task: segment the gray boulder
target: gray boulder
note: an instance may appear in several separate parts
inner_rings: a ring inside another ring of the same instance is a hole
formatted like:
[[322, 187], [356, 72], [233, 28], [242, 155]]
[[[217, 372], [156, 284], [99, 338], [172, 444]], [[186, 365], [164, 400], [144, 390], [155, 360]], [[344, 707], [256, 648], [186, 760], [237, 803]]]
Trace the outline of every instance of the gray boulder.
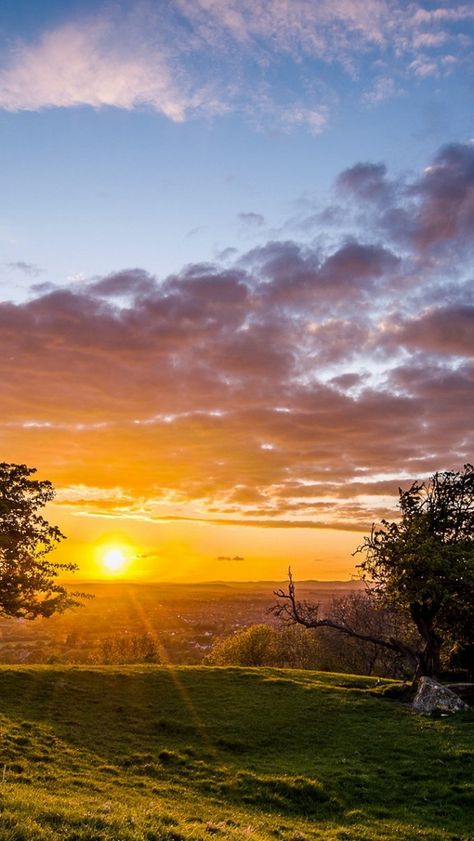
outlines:
[[456, 693], [429, 677], [423, 676], [419, 681], [416, 695], [412, 706], [415, 711], [428, 715], [435, 711], [447, 713], [452, 713], [464, 711], [468, 711], [470, 708]]

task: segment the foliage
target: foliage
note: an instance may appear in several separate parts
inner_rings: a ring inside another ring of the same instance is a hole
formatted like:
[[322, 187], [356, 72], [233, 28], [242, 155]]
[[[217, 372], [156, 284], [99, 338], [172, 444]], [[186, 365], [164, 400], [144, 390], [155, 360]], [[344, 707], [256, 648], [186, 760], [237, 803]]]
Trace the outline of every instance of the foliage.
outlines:
[[366, 555], [360, 566], [363, 577], [385, 606], [406, 609], [425, 644], [419, 658], [422, 674], [439, 673], [441, 645], [446, 641], [467, 642], [474, 641], [472, 617], [474, 609], [474, 466], [467, 464], [462, 472], [435, 473], [428, 482], [416, 482], [406, 491], [400, 491], [401, 520], [397, 522], [382, 521], [382, 528], [374, 529], [358, 550]]
[[371, 593], [356, 592], [343, 597], [334, 599], [327, 612], [328, 619], [339, 625], [355, 628], [372, 639], [363, 640], [338, 633], [329, 627], [321, 630], [318, 634], [319, 651], [318, 668], [337, 671], [397, 678], [404, 678], [410, 675], [409, 669], [406, 659], [400, 651], [385, 648], [375, 641], [385, 634], [390, 637], [397, 637], [409, 644], [416, 644], [417, 633], [410, 624], [410, 618], [405, 611], [385, 608]]
[[[216, 640], [203, 662], [210, 665], [269, 666], [284, 668], [315, 669], [399, 678], [407, 678], [407, 664], [400, 652], [388, 650], [374, 642], [368, 642], [353, 638], [343, 639], [330, 628], [323, 629], [317, 634], [297, 624], [286, 625], [276, 628], [262, 624], [254, 624], [241, 629], [232, 634]], [[386, 632], [397, 633], [408, 641], [413, 637], [406, 614], [382, 608], [372, 596], [362, 593], [354, 593], [344, 597], [334, 599], [328, 610], [328, 618], [338, 623], [344, 623], [372, 635]]]
[[227, 665], [256, 666], [271, 665], [270, 661], [273, 656], [273, 647], [275, 632], [269, 625], [255, 624], [239, 630], [233, 634], [215, 641], [210, 652], [205, 658], [204, 663], [214, 665]]
[[96, 656], [96, 662], [104, 664], [126, 664], [159, 663], [161, 659], [158, 650], [156, 642], [151, 634], [131, 634], [127, 635], [118, 635], [110, 636], [101, 641], [99, 650]]
[[277, 630], [267, 625], [255, 624], [240, 630], [229, 636], [216, 641], [203, 663], [215, 665], [265, 666], [274, 666], [286, 668], [315, 668], [318, 661], [318, 644], [313, 634], [296, 626]]
[[38, 616], [48, 617], [55, 613], [80, 604], [76, 597], [84, 594], [69, 592], [55, 580], [59, 573], [74, 571], [78, 568], [74, 563], [56, 563], [49, 560], [49, 554], [64, 537], [58, 527], [51, 525], [39, 512], [45, 505], [53, 500], [55, 494], [51, 482], [29, 478], [37, 471], [24, 465], [2, 462], [0, 466], [0, 615], [32, 619]]
[[438, 675], [441, 664], [441, 651], [443, 644], [471, 644], [473, 640], [472, 616], [474, 609], [474, 467], [468, 463], [462, 471], [436, 473], [427, 481], [413, 483], [407, 491], [400, 490], [399, 499], [401, 518], [396, 522], [382, 521], [380, 528], [373, 527], [371, 533], [356, 551], [366, 555], [358, 566], [370, 592], [384, 608], [407, 611], [418, 633], [421, 645], [390, 635], [389, 627], [381, 634], [350, 625], [345, 618], [337, 620], [319, 617], [319, 605], [300, 602], [296, 599], [295, 587], [290, 570], [288, 592], [279, 590], [276, 594], [280, 600], [273, 611], [283, 619], [310, 628], [330, 627], [352, 638], [371, 643], [405, 656], [412, 662], [417, 674]]
[[97, 667], [21, 667], [0, 669], [1, 774], [6, 773], [1, 789], [0, 841], [204, 841], [213, 836], [224, 841], [344, 841], [469, 841], [474, 820], [474, 739], [471, 714], [434, 721], [415, 716], [404, 705], [370, 695], [380, 680], [292, 670], [139, 666]]

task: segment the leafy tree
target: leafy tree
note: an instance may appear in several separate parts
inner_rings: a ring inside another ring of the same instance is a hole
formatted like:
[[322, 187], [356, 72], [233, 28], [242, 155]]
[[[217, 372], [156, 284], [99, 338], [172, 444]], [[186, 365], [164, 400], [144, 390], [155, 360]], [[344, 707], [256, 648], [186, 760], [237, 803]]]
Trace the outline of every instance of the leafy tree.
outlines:
[[[318, 669], [397, 678], [406, 678], [408, 673], [406, 658], [401, 652], [388, 649], [375, 642], [362, 640], [345, 636], [330, 628], [319, 630], [320, 657]], [[407, 643], [416, 642], [417, 634], [406, 611], [390, 609], [382, 606], [379, 600], [372, 593], [355, 592], [348, 595], [334, 599], [327, 611], [327, 617], [337, 623], [354, 628], [376, 639], [382, 635], [399, 638]]]
[[216, 640], [210, 652], [206, 655], [205, 663], [216, 665], [262, 666], [271, 664], [273, 656], [272, 652], [275, 632], [270, 626], [262, 624], [255, 624], [241, 629], [229, 636]]
[[94, 660], [99, 663], [113, 664], [159, 663], [161, 659], [158, 650], [156, 642], [150, 634], [125, 635], [117, 635], [105, 638], [101, 643], [98, 654]]
[[301, 627], [295, 626], [279, 628], [275, 633], [275, 642], [274, 649], [275, 655], [274, 666], [285, 668], [306, 669], [315, 669], [319, 668], [320, 649], [319, 639], [317, 639], [315, 634]]
[[474, 609], [474, 467], [468, 463], [461, 472], [437, 472], [428, 481], [414, 482], [408, 490], [399, 492], [400, 521], [394, 522], [383, 520], [379, 528], [374, 527], [356, 551], [365, 555], [359, 567], [369, 590], [383, 608], [406, 610], [420, 637], [419, 645], [390, 635], [365, 631], [353, 626], [344, 619], [319, 618], [319, 605], [297, 602], [291, 571], [288, 592], [276, 591], [280, 601], [274, 608], [275, 613], [290, 622], [298, 623], [309, 628], [329, 627], [349, 636], [403, 654], [411, 660], [417, 678], [420, 674], [435, 676], [439, 673], [442, 644], [471, 642], [472, 636], [472, 617]]
[[316, 668], [319, 647], [314, 635], [301, 628], [295, 627], [288, 627], [278, 630], [263, 624], [254, 624], [239, 630], [230, 636], [216, 640], [211, 650], [204, 660], [204, 664], [217, 665], [263, 666], [271, 666], [285, 668]]
[[55, 580], [60, 573], [74, 571], [78, 568], [74, 563], [56, 563], [49, 560], [49, 554], [64, 537], [58, 527], [51, 525], [39, 512], [56, 495], [51, 483], [30, 478], [37, 470], [23, 465], [2, 462], [0, 466], [0, 615], [33, 619], [39, 616], [48, 617], [55, 613], [80, 605], [77, 597], [85, 594], [70, 593]]

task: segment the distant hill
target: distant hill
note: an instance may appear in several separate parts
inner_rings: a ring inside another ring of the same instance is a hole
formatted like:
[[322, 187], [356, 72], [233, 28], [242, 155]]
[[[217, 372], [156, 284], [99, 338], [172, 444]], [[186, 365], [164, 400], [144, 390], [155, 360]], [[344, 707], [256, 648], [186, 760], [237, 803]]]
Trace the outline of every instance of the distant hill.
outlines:
[[[274, 581], [270, 580], [237, 582], [221, 581], [189, 582], [168, 582], [120, 580], [86, 580], [80, 581], [74, 580], [74, 589], [80, 588], [96, 593], [110, 593], [116, 595], [122, 592], [127, 592], [131, 588], [146, 589], [159, 595], [164, 599], [196, 595], [200, 598], [215, 595], [239, 594], [246, 595], [252, 594], [260, 596], [272, 597], [275, 590], [287, 587], [288, 580]], [[310, 592], [315, 595], [320, 594], [347, 592], [364, 589], [364, 583], [359, 580], [335, 581], [302, 580], [295, 583], [299, 591]], [[71, 582], [67, 581], [67, 586], [71, 587]]]
[[[167, 662], [192, 664], [200, 662], [211, 646], [214, 639], [254, 623], [271, 623], [275, 621], [269, 610], [276, 600], [274, 591], [285, 586], [286, 582], [236, 582], [170, 583], [117, 581], [74, 582], [74, 588], [90, 593], [95, 598], [85, 602], [83, 608], [33, 622], [0, 618], [0, 663], [87, 663], [94, 659], [103, 639], [112, 635], [151, 634], [159, 639], [159, 645]], [[303, 581], [298, 584], [298, 594], [301, 599], [320, 602], [322, 614], [334, 598], [343, 596], [361, 587], [361, 582], [331, 582]]]
[[[184, 588], [203, 590], [215, 588], [230, 589], [241, 589], [246, 590], [250, 589], [265, 590], [273, 589], [287, 585], [288, 580], [263, 580], [233, 581], [213, 580], [209, 581], [187, 582], [154, 581], [140, 580], [80, 579], [74, 578], [74, 584], [109, 587], [123, 587], [131, 585], [138, 586], [148, 586], [173, 589]], [[327, 581], [314, 579], [295, 580], [296, 585], [322, 589], [338, 589], [359, 588], [364, 586], [363, 582], [357, 579]]]
[[286, 670], [140, 667], [118, 668], [0, 667], [1, 786], [0, 795], [0, 841], [204, 841], [212, 836], [223, 841], [396, 841], [469, 841], [474, 823], [474, 737], [471, 714], [451, 719], [425, 720], [400, 704], [372, 695], [375, 679]]

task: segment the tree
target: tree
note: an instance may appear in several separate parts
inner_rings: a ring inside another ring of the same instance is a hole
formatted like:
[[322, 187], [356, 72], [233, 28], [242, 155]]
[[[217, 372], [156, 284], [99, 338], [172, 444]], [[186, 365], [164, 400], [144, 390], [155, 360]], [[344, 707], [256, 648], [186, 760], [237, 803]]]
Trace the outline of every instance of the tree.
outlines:
[[74, 563], [56, 563], [49, 560], [49, 554], [64, 537], [58, 527], [51, 525], [39, 512], [56, 495], [51, 483], [30, 478], [37, 470], [23, 465], [2, 462], [0, 466], [0, 616], [17, 617], [31, 619], [39, 616], [48, 617], [53, 614], [81, 604], [77, 597], [87, 597], [80, 593], [70, 593], [54, 579], [62, 572], [76, 571], [77, 567]]
[[435, 676], [439, 674], [442, 645], [470, 643], [474, 605], [474, 467], [468, 463], [461, 472], [436, 472], [428, 481], [414, 482], [407, 491], [399, 491], [400, 520], [395, 523], [383, 519], [379, 528], [374, 527], [355, 552], [365, 556], [358, 566], [369, 591], [382, 608], [406, 610], [421, 639], [419, 645], [391, 635], [362, 631], [345, 621], [319, 617], [319, 605], [298, 602], [290, 570], [288, 592], [279, 590], [276, 594], [280, 600], [274, 608], [275, 613], [290, 622], [301, 624], [309, 628], [329, 627], [351, 637], [375, 644], [406, 656], [413, 664], [416, 678], [422, 675]]
[[206, 655], [205, 662], [212, 665], [235, 665], [256, 667], [273, 664], [273, 649], [275, 633], [272, 627], [262, 624], [253, 624], [237, 631], [233, 634], [218, 640], [214, 644], [210, 652]]
[[[405, 656], [399, 652], [381, 646], [376, 642], [362, 640], [343, 635], [329, 628], [319, 631], [321, 669], [396, 678], [408, 677], [409, 669]], [[417, 634], [406, 611], [390, 609], [382, 606], [377, 598], [369, 592], [354, 592], [348, 595], [333, 599], [327, 610], [327, 617], [337, 623], [353, 628], [376, 639], [383, 636], [399, 638], [406, 643], [415, 642]]]
[[117, 635], [108, 637], [101, 641], [98, 653], [95, 658], [95, 662], [107, 664], [128, 664], [159, 663], [161, 660], [156, 642], [150, 634], [146, 633], [144, 634], [128, 635]]
[[285, 668], [316, 668], [319, 647], [314, 635], [301, 627], [288, 627], [278, 630], [264, 624], [254, 624], [239, 630], [227, 637], [216, 640], [211, 650], [204, 659], [204, 664], [215, 665], [270, 666]]

